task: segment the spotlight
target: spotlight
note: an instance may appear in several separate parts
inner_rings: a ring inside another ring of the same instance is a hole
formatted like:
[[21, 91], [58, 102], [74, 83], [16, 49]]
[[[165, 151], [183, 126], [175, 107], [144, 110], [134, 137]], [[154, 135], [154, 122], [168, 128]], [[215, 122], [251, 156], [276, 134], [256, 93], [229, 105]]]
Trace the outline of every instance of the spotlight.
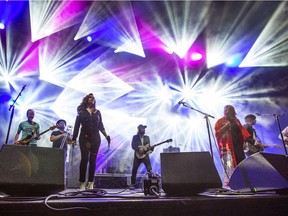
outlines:
[[203, 55], [202, 54], [197, 52], [193, 52], [190, 56], [191, 60], [194, 61], [198, 61], [202, 59], [203, 57]]
[[233, 56], [226, 61], [226, 65], [230, 67], [238, 67], [240, 64], [242, 60], [242, 57], [240, 55], [237, 55]]
[[2, 23], [0, 23], [0, 29], [5, 29], [5, 25]]
[[86, 38], [88, 42], [91, 42], [92, 41], [92, 37], [91, 36], [87, 36], [87, 38]]

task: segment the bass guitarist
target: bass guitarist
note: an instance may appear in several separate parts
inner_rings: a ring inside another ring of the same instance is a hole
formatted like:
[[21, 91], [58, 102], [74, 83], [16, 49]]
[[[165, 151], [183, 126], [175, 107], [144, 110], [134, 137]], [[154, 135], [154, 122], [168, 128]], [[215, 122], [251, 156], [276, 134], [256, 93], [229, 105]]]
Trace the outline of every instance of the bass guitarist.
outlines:
[[[20, 123], [18, 127], [17, 131], [14, 138], [14, 144], [22, 144], [21, 141], [28, 137], [34, 137], [29, 143], [30, 146], [37, 146], [37, 140], [41, 139], [39, 134], [40, 128], [39, 124], [33, 121], [35, 114], [34, 110], [32, 109], [28, 109], [26, 113], [27, 119], [27, 120]], [[18, 140], [21, 132], [22, 132], [21, 140]]]
[[[144, 151], [143, 147], [148, 145], [149, 147], [150, 143], [150, 139], [149, 136], [145, 135], [145, 130], [147, 126], [145, 125], [140, 124], [137, 128], [138, 129], [137, 134], [133, 136], [132, 143], [131, 145], [133, 150], [134, 150], [134, 156], [132, 172], [131, 180], [131, 184], [130, 188], [131, 190], [135, 189], [136, 179], [137, 171], [141, 163], [144, 163], [145, 166], [147, 171], [148, 172], [152, 173], [152, 169], [150, 159], [148, 154], [143, 158], [139, 159], [136, 154], [137, 154], [138, 151], [141, 155], [143, 152], [141, 151]], [[153, 149], [149, 149], [152, 150], [153, 152]]]
[[250, 134], [251, 136], [247, 141], [250, 139], [251, 140], [255, 140], [255, 142], [252, 146], [251, 142], [246, 142], [244, 145], [244, 151], [247, 157], [251, 156], [251, 155], [264, 150], [265, 148], [270, 147], [274, 147], [281, 148], [281, 146], [276, 144], [262, 144], [261, 141], [257, 135], [256, 131], [253, 127], [256, 123], [256, 116], [252, 114], [250, 114], [246, 116], [245, 119], [246, 124], [242, 126], [244, 126]]

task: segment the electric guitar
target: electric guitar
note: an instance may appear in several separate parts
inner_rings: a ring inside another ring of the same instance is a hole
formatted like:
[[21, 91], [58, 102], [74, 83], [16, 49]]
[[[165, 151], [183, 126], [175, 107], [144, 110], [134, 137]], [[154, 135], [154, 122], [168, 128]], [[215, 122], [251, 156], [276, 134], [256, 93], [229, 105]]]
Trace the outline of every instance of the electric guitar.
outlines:
[[162, 144], [171, 142], [173, 141], [172, 139], [168, 139], [168, 140], [161, 142], [157, 144], [151, 146], [148, 144], [144, 146], [138, 146], [138, 150], [136, 151], [136, 155], [138, 159], [142, 159], [148, 154], [153, 153], [151, 152], [155, 149], [153, 148]]
[[[35, 133], [34, 135], [28, 135], [24, 138], [20, 140], [19, 140], [17, 144], [22, 145], [27, 145], [33, 140], [37, 137]], [[48, 129], [40, 133], [39, 132], [39, 136], [40, 136], [49, 131], [49, 130], [53, 130], [58, 126], [53, 126]]]
[[256, 146], [249, 143], [245, 143], [244, 146], [244, 151], [245, 153], [249, 151], [251, 153], [256, 153], [260, 151], [262, 151], [266, 148], [270, 147], [274, 147], [281, 148], [281, 146], [277, 144], [263, 144], [261, 143], [260, 145], [256, 145]]

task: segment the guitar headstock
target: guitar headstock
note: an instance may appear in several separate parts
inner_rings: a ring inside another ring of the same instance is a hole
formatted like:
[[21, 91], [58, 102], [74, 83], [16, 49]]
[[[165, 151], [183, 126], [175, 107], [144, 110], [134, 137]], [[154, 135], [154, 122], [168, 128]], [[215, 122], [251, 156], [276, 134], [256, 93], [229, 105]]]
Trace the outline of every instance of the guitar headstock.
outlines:
[[52, 125], [49, 129], [49, 130], [53, 130], [58, 127], [55, 125], [53, 126]]
[[274, 147], [278, 148], [282, 148], [282, 146], [278, 144], [274, 144]]

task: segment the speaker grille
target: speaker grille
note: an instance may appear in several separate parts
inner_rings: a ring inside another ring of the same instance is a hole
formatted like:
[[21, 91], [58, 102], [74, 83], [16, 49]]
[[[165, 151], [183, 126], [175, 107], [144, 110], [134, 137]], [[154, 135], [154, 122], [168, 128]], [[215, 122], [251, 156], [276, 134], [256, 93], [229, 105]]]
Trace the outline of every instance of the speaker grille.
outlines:
[[60, 191], [64, 189], [64, 149], [60, 149], [39, 147], [8, 145], [4, 145], [0, 154], [0, 191], [10, 195], [45, 195]]

